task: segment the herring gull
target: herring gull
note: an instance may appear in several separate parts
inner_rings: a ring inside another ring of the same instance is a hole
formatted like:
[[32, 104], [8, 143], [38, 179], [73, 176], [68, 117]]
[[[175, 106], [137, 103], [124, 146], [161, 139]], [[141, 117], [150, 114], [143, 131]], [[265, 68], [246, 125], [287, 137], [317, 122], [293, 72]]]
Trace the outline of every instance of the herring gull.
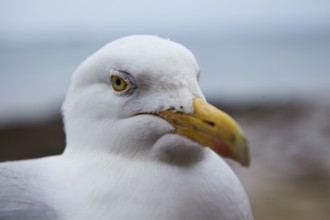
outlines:
[[22, 161], [0, 163], [0, 219], [40, 219], [95, 220], [112, 219], [123, 220], [127, 219], [160, 220], [193, 219], [249, 220], [253, 219], [248, 198], [237, 177], [221, 156], [233, 159], [244, 165], [250, 164], [247, 143], [239, 126], [226, 114], [207, 103], [198, 83], [199, 67], [192, 53], [180, 44], [154, 36], [137, 35], [126, 37], [113, 41], [86, 59], [77, 69], [72, 78], [71, 84], [62, 108], [66, 137], [66, 148], [62, 155]]

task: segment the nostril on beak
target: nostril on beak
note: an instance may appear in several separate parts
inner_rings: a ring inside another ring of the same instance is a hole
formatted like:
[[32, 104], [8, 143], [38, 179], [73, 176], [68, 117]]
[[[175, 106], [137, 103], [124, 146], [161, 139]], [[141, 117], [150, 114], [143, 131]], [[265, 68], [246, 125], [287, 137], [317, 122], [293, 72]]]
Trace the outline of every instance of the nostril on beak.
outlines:
[[215, 126], [215, 123], [211, 121], [205, 120], [203, 120], [203, 122], [213, 127]]

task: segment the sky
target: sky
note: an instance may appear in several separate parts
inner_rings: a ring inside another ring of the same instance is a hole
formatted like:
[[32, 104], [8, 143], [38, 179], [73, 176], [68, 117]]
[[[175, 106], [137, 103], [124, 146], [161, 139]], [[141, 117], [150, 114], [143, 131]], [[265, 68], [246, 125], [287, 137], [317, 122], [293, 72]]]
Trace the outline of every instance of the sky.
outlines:
[[0, 0], [0, 23], [1, 37], [7, 40], [21, 40], [22, 35], [27, 40], [56, 36], [80, 33], [91, 37], [110, 32], [115, 35], [126, 31], [138, 32], [142, 30], [158, 33], [174, 32], [184, 34], [192, 34], [204, 36], [220, 32], [224, 35], [229, 34], [249, 35], [256, 32], [260, 34], [267, 32], [276, 33], [284, 33], [290, 31], [300, 31], [304, 32], [317, 31], [329, 31], [330, 21], [330, 1], [324, 0], [261, 0], [239, 1], [235, 0], [227, 1], [216, 0], [198, 1], [183, 0], [179, 1], [173, 0], [162, 1], [142, 0], [138, 1], [118, 0], [107, 1], [103, 0], [88, 1], [84, 0], [73, 0], [69, 1], [61, 0], [54, 1], [44, 0]]

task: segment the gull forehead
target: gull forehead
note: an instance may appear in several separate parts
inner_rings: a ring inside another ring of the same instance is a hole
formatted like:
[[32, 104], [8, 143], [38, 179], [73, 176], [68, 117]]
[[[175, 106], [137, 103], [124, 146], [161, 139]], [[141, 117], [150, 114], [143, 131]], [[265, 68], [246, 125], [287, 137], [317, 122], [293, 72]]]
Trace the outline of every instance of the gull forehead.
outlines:
[[[199, 67], [193, 54], [185, 47], [175, 42], [155, 36], [137, 35], [133, 35], [115, 40], [99, 50], [82, 63], [78, 69], [75, 75], [79, 72], [79, 79], [75, 79], [78, 81], [85, 82], [101, 81], [106, 73], [112, 69], [126, 71], [135, 76], [145, 74], [156, 77], [161, 76], [178, 76], [186, 78], [199, 75]], [[96, 74], [97, 71], [100, 74]]]
[[122, 60], [127, 61], [141, 62], [144, 65], [149, 64], [163, 64], [172, 63], [178, 65], [191, 65], [197, 67], [197, 64], [193, 54], [186, 48], [182, 45], [178, 43], [172, 41], [168, 39], [164, 39], [156, 36], [137, 35], [133, 35], [116, 40], [110, 43], [104, 47], [105, 52], [112, 56], [116, 55], [118, 61]]

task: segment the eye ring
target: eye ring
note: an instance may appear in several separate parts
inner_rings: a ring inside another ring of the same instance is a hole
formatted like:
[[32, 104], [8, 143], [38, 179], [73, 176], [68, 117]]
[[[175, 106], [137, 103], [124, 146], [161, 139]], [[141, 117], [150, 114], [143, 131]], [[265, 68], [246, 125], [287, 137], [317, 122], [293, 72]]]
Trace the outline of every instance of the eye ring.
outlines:
[[121, 92], [125, 91], [128, 87], [128, 82], [124, 79], [121, 77], [117, 75], [111, 75], [110, 77], [110, 81], [113, 89], [117, 92]]

